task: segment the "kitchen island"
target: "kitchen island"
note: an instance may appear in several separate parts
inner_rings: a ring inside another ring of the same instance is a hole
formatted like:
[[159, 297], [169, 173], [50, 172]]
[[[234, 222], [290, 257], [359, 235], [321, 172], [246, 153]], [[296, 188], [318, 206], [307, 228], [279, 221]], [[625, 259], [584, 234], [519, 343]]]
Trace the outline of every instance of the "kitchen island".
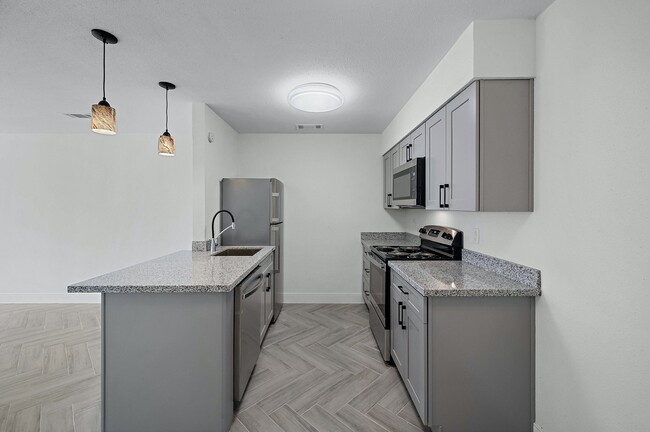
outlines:
[[[229, 431], [233, 413], [233, 333], [235, 288], [273, 252], [274, 247], [261, 247], [253, 256], [211, 256], [209, 252], [181, 251], [68, 286], [69, 293], [102, 293], [102, 430], [106, 432], [117, 431]], [[243, 247], [223, 247], [216, 250], [239, 249]]]

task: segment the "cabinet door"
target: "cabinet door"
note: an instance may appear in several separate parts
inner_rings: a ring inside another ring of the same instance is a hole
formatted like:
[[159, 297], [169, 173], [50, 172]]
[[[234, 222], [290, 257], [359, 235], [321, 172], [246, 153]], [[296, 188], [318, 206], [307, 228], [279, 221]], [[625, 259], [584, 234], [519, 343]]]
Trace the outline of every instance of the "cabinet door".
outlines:
[[410, 140], [410, 136], [405, 138], [398, 144], [399, 150], [399, 162], [398, 166], [405, 163], [409, 160], [409, 156], [410, 144], [411, 144]]
[[423, 124], [410, 134], [410, 141], [409, 160], [411, 160], [420, 157], [425, 157], [425, 132], [426, 124]]
[[446, 133], [446, 109], [443, 107], [425, 123], [426, 191], [426, 209], [433, 210], [444, 210], [444, 185], [446, 182], [446, 162], [447, 158]]
[[478, 211], [478, 173], [477, 92], [478, 83], [474, 82], [456, 97], [446, 106], [447, 112], [447, 182], [449, 186], [447, 192], [447, 198], [450, 210]]
[[391, 321], [391, 356], [397, 368], [403, 379], [405, 379], [407, 375], [406, 371], [408, 351], [407, 350], [407, 342], [406, 331], [400, 323], [403, 321], [398, 318], [402, 317], [404, 307], [404, 302], [402, 296], [394, 284], [391, 285], [391, 307], [390, 311]]
[[392, 172], [393, 168], [392, 163], [392, 156], [390, 152], [384, 156], [383, 160], [384, 178], [384, 208], [391, 208], [392, 190]]
[[407, 354], [406, 359], [407, 363], [406, 372], [407, 370], [406, 386], [418, 413], [424, 424], [427, 424], [426, 411], [427, 371], [426, 350], [426, 328], [423, 322], [416, 314], [411, 312], [411, 309], [407, 309], [405, 319], [407, 327]]

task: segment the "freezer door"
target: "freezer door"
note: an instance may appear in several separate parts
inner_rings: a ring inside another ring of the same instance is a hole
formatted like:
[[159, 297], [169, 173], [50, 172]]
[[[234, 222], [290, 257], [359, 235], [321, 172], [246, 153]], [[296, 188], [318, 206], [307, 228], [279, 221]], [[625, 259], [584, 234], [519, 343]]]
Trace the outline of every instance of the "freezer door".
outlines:
[[274, 263], [274, 312], [273, 323], [277, 320], [281, 310], [283, 302], [283, 224], [271, 225], [271, 245], [275, 246]]
[[[236, 229], [226, 231], [223, 235], [221, 245], [239, 245], [243, 246], [256, 245], [270, 245], [271, 195], [271, 183], [269, 179], [229, 179], [221, 180], [221, 209], [229, 210], [234, 214]], [[230, 225], [230, 218], [227, 214], [221, 213], [221, 228]]]

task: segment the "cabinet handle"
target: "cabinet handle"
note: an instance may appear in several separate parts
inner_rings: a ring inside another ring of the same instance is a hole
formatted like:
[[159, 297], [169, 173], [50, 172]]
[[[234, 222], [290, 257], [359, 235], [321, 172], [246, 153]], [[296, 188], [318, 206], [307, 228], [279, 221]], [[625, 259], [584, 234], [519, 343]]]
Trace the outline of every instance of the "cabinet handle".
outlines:
[[444, 194], [445, 208], [449, 208], [448, 197], [447, 191], [450, 187], [450, 185], [449, 184], [445, 184], [444, 187]]
[[398, 325], [404, 326], [403, 325], [402, 310], [403, 302], [399, 301], [398, 304]]
[[407, 328], [405, 324], [404, 326], [404, 311], [406, 310], [406, 306], [402, 305], [402, 322], [400, 323], [402, 327], [403, 331], [404, 330]]
[[270, 292], [271, 288], [270, 281], [271, 273], [267, 273], [266, 278], [270, 280], [269, 281], [266, 288], [266, 292]]
[[411, 161], [412, 159], [412, 146], [410, 143], [408, 146], [408, 161]]
[[392, 207], [391, 200], [392, 202], [392, 194], [387, 194], [387, 205], [388, 207]]
[[399, 286], [397, 286], [400, 291], [404, 294], [407, 295], [409, 294], [408, 291], [404, 291], [403, 287], [398, 285]]
[[440, 208], [444, 208], [444, 203], [442, 195], [443, 193], [444, 185], [440, 185], [439, 188], [439, 206]]

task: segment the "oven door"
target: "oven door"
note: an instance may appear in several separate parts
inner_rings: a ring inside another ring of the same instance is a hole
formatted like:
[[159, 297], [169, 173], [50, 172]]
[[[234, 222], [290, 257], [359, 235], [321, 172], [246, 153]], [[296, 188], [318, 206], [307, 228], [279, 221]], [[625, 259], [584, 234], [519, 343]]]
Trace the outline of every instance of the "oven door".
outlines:
[[394, 169], [393, 174], [393, 190], [392, 201], [394, 205], [401, 207], [417, 208], [424, 207], [424, 180], [424, 171], [425, 163], [424, 158], [416, 158]]
[[386, 297], [387, 295], [387, 271], [386, 264], [372, 254], [368, 254], [368, 260], [370, 264], [370, 294], [369, 299], [371, 304], [379, 317], [384, 328], [388, 330], [388, 319], [387, 308], [389, 304]]

